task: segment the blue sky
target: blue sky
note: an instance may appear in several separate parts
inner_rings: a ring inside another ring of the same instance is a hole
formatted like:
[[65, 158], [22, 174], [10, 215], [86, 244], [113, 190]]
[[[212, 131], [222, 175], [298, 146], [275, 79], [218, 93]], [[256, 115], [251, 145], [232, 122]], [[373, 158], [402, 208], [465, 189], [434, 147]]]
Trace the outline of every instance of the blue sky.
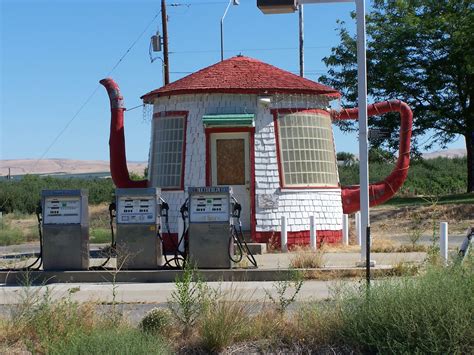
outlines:
[[[1, 87], [0, 91], [1, 113], [0, 159], [41, 158], [56, 158], [108, 160], [109, 103], [104, 89], [98, 86], [98, 81], [107, 75], [121, 57], [160, 11], [160, 0], [69, 0], [1, 0]], [[232, 6], [225, 19], [225, 58], [240, 54], [256, 58], [286, 70], [298, 73], [298, 14], [264, 16], [256, 6], [256, 0], [241, 0], [239, 6]], [[170, 67], [172, 81], [220, 61], [220, 45], [219, 22], [229, 1], [223, 0], [168, 0]], [[330, 53], [331, 47], [338, 44], [336, 19], [345, 20], [352, 31], [356, 27], [348, 15], [355, 5], [349, 3], [336, 4], [306, 5], [305, 10], [305, 57], [307, 78], [315, 80], [327, 71], [321, 59]], [[120, 85], [128, 109], [141, 104], [139, 96], [162, 85], [161, 61], [150, 63], [148, 52], [150, 36], [162, 25], [160, 14], [111, 75]], [[126, 113], [125, 129], [128, 161], [147, 161], [150, 135], [150, 122], [144, 119], [142, 109], [136, 109]], [[356, 135], [345, 135], [335, 132], [337, 151], [359, 151]], [[71, 124], [67, 125], [92, 93], [93, 95]], [[450, 147], [461, 148], [465, 145], [462, 139]]]

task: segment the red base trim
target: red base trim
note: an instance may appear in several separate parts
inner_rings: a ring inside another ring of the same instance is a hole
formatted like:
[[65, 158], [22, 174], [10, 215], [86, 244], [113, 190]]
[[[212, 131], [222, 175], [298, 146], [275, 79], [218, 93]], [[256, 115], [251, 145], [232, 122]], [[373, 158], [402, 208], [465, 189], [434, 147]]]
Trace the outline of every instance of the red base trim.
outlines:
[[172, 253], [176, 250], [175, 249], [178, 244], [178, 234], [176, 233], [172, 233], [168, 234], [168, 233], [161, 234], [161, 235], [163, 242], [163, 246], [166, 252], [168, 253]]
[[[333, 244], [342, 242], [342, 230], [316, 230], [317, 238], [317, 243], [319, 247], [322, 243], [326, 243]], [[256, 232], [253, 239], [257, 242], [262, 243], [268, 243], [277, 248], [281, 248], [281, 239], [280, 232]], [[287, 232], [288, 240], [288, 247], [299, 245], [310, 245], [310, 231], [298, 231], [294, 232]]]

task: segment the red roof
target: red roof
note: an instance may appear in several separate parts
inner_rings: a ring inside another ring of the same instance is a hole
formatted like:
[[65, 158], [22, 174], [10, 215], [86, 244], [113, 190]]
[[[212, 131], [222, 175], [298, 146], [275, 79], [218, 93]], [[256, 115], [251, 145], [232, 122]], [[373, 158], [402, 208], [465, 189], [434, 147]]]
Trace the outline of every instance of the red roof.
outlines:
[[141, 97], [145, 102], [149, 102], [155, 97], [187, 94], [206, 93], [231, 93], [254, 94], [272, 94], [276, 93], [326, 95], [339, 97], [340, 93], [335, 89], [301, 77], [273, 66], [252, 58], [241, 56], [236, 56], [217, 63], [146, 94]]

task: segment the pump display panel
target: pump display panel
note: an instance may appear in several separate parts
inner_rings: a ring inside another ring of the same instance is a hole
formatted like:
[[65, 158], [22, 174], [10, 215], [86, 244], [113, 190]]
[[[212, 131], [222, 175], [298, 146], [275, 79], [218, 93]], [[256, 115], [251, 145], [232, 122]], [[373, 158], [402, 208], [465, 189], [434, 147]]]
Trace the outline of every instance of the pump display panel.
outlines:
[[152, 196], [119, 196], [117, 200], [117, 223], [122, 224], [146, 224], [155, 223], [157, 218], [157, 206], [156, 197]]
[[43, 216], [45, 224], [77, 224], [81, 223], [81, 200], [79, 196], [67, 196], [63, 197], [46, 197], [44, 203], [44, 209]]
[[229, 193], [198, 193], [194, 192], [190, 194], [189, 219], [191, 223], [228, 222], [230, 217], [230, 213], [229, 208], [230, 204], [229, 197]]

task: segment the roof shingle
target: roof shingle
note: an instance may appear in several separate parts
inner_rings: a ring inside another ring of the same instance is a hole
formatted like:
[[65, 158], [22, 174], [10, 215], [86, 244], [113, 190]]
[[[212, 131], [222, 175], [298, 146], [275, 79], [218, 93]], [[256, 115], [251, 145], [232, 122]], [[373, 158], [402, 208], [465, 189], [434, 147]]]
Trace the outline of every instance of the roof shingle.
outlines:
[[335, 89], [301, 77], [273, 66], [252, 58], [241, 56], [236, 56], [217, 63], [146, 94], [141, 97], [145, 102], [151, 103], [153, 98], [163, 96], [203, 93], [234, 93], [257, 94], [273, 94], [278, 93], [324, 95], [339, 97], [340, 93]]

